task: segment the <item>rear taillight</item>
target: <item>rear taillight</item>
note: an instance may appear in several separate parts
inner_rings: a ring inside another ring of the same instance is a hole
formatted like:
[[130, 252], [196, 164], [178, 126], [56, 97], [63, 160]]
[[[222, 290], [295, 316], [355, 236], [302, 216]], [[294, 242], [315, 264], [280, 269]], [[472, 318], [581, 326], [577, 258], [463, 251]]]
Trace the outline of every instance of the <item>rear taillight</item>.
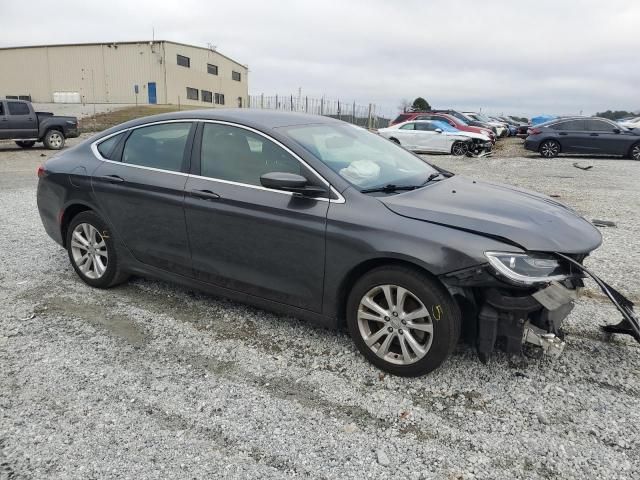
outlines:
[[39, 165], [37, 169], [37, 175], [39, 178], [44, 176], [45, 174], [45, 169], [43, 165]]
[[530, 128], [527, 133], [530, 135], [534, 135], [541, 134], [542, 132], [540, 129], [536, 128]]

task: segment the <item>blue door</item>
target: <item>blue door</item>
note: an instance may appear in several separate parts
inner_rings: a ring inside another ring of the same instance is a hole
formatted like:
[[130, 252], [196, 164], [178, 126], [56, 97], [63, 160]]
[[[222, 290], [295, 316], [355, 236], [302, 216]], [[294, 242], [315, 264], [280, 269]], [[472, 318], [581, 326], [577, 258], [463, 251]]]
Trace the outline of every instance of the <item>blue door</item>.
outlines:
[[149, 82], [148, 85], [148, 103], [151, 104], [156, 104], [157, 102], [156, 87], [156, 82]]

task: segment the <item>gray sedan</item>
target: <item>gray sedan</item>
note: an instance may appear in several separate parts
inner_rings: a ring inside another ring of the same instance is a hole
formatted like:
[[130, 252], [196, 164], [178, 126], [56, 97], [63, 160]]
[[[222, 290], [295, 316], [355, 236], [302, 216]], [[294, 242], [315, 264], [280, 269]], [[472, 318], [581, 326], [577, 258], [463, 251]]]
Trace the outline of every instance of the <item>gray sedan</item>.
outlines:
[[425, 374], [442, 364], [463, 334], [484, 359], [499, 343], [509, 352], [520, 352], [523, 338], [551, 350], [560, 345], [561, 323], [571, 309], [576, 289], [582, 285], [581, 261], [602, 242], [598, 230], [572, 210], [543, 195], [503, 185], [484, 183], [446, 172], [377, 135], [330, 118], [278, 112], [243, 110], [209, 110], [176, 113], [133, 120], [101, 133], [51, 159], [39, 169], [38, 206], [46, 232], [68, 251], [70, 262], [80, 278], [92, 287], [107, 288], [125, 281], [132, 274], [174, 281], [225, 297], [307, 319], [331, 328], [347, 326], [359, 350], [376, 366], [394, 374], [410, 376]]

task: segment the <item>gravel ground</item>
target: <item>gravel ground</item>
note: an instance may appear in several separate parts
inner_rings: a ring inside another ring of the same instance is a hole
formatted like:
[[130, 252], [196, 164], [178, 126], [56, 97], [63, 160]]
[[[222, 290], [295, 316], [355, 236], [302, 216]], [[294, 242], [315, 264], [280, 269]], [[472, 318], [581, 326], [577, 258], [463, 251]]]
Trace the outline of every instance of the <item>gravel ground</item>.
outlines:
[[[36, 166], [52, 152], [36, 148], [26, 152], [0, 143], [0, 439], [0, 479], [276, 478], [541, 479], [551, 478], [640, 479], [640, 347], [622, 336], [609, 339], [598, 332], [598, 325], [621, 318], [594, 288], [582, 299], [568, 320], [568, 345], [561, 359], [517, 359], [497, 354], [484, 366], [470, 348], [462, 345], [441, 369], [424, 378], [404, 379], [382, 375], [359, 355], [347, 335], [166, 284], [140, 279], [108, 291], [92, 290], [75, 277], [64, 251], [45, 235], [35, 205]], [[444, 156], [429, 157], [434, 163], [478, 179], [503, 181], [555, 195], [590, 219], [614, 220], [618, 227], [603, 229], [604, 245], [586, 263], [636, 300], [640, 294], [635, 274], [640, 264], [639, 164], [630, 161], [578, 159], [591, 171], [576, 170], [573, 159], [544, 160], [525, 156], [515, 140], [500, 145], [512, 158], [461, 159]]]

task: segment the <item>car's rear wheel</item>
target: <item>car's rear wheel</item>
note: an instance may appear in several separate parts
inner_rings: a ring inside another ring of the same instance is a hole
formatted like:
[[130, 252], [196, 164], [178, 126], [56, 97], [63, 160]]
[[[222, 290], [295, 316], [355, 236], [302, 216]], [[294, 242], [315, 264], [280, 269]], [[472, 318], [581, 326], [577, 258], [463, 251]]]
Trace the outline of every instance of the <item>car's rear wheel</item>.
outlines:
[[546, 140], [539, 146], [539, 151], [542, 157], [547, 158], [552, 158], [557, 157], [560, 152], [560, 145], [557, 141], [553, 140]]
[[62, 132], [55, 130], [50, 130], [46, 132], [43, 141], [44, 145], [49, 149], [58, 150], [63, 148], [65, 143], [65, 138]]
[[378, 267], [363, 276], [352, 289], [347, 304], [347, 322], [352, 337], [358, 349], [373, 364], [384, 371], [401, 376], [417, 376], [426, 374], [441, 365], [454, 349], [460, 334], [461, 316], [458, 306], [444, 288], [428, 275], [412, 268], [397, 266]]
[[640, 142], [632, 146], [631, 150], [630, 151], [630, 158], [633, 160], [640, 161]]
[[103, 220], [96, 213], [89, 211], [80, 213], [72, 219], [68, 228], [66, 242], [69, 258], [74, 269], [80, 278], [88, 285], [99, 288], [108, 288], [126, 280], [128, 276], [121, 268], [117, 242]]
[[469, 149], [467, 144], [461, 141], [457, 141], [452, 144], [451, 151], [452, 155], [457, 156], [463, 156], [467, 154]]
[[15, 141], [16, 145], [17, 145], [22, 148], [30, 148], [34, 146], [35, 145], [35, 141]]

